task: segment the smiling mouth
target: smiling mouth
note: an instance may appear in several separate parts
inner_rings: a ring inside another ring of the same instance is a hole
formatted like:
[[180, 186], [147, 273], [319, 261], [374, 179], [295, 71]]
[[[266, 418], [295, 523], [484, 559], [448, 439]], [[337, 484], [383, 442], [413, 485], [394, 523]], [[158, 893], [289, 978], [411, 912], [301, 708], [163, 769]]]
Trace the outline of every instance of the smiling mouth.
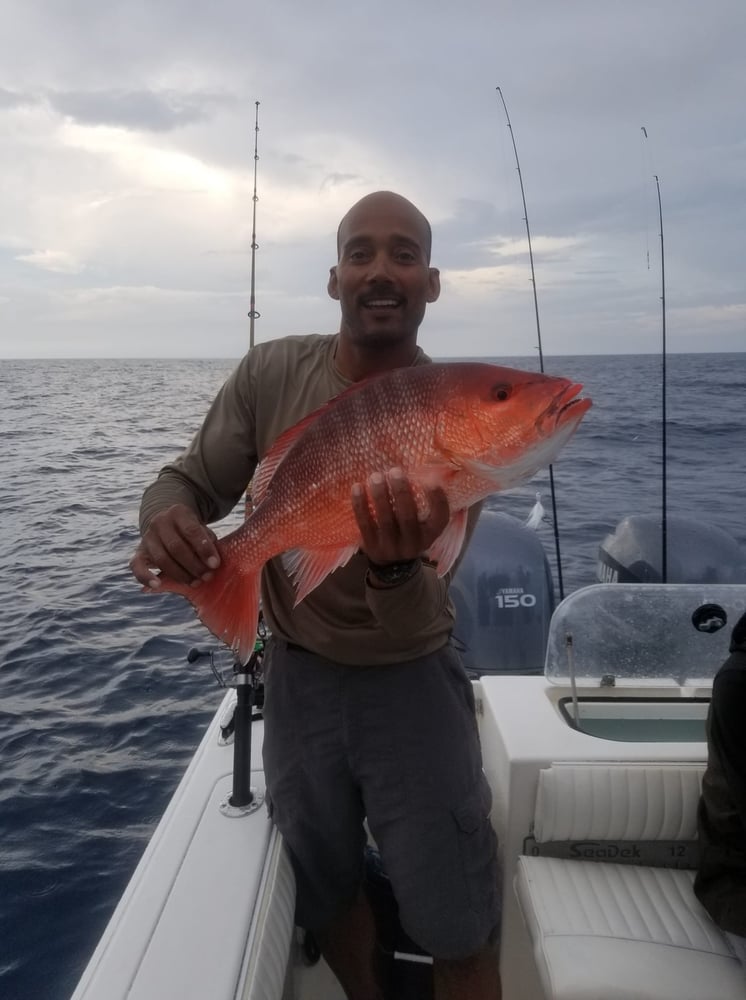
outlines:
[[378, 298], [373, 298], [363, 301], [364, 308], [373, 310], [390, 309], [396, 308], [401, 304], [399, 299], [384, 297], [380, 297]]

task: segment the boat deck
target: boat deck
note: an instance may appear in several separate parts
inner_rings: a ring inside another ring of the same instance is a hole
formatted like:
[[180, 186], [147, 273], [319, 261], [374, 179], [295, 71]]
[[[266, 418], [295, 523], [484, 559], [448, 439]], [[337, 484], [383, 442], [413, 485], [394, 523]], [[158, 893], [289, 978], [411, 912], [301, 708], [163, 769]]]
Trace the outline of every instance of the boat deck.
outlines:
[[[504, 872], [501, 954], [504, 1000], [543, 1000], [547, 996], [539, 980], [531, 942], [513, 887], [513, 876], [531, 844], [540, 774], [556, 765], [703, 765], [707, 755], [701, 723], [713, 676], [727, 651], [727, 631], [692, 633], [692, 606], [718, 600], [732, 619], [746, 604], [746, 586], [689, 588], [681, 585], [660, 595], [675, 621], [653, 607], [656, 585], [645, 585], [635, 601], [634, 585], [598, 585], [575, 622], [556, 612], [551, 623], [557, 623], [556, 670], [544, 677], [486, 675], [474, 683], [485, 770], [493, 792], [492, 821], [498, 835], [501, 866]], [[344, 1000], [343, 993], [322, 959], [311, 964], [294, 927], [294, 879], [282, 840], [263, 807], [236, 817], [223, 807], [232, 790], [233, 747], [220, 740], [220, 724], [236, 695], [230, 692], [216, 715], [158, 827], [73, 996], [73, 1000], [204, 1000]], [[605, 704], [603, 717], [622, 723], [633, 702], [633, 723], [648, 723], [663, 706], [668, 721], [694, 723], [695, 731], [680, 739], [681, 726], [672, 727], [669, 739], [619, 738], [582, 730], [580, 706]], [[432, 967], [421, 961], [394, 961], [388, 995], [399, 1000], [428, 1000], [432, 995]], [[252, 730], [252, 782], [260, 801], [265, 788], [260, 764], [263, 722]], [[600, 624], [593, 645], [580, 641]], [[630, 637], [626, 654], [619, 642], [624, 629]], [[642, 603], [646, 615], [632, 619]], [[604, 614], [593, 603], [601, 600]]]

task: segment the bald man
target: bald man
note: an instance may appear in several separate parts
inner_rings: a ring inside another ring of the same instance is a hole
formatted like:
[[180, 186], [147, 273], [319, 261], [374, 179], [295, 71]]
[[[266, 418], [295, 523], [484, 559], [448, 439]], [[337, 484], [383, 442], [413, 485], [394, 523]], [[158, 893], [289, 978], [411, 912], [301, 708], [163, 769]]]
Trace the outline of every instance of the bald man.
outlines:
[[[491, 793], [483, 773], [472, 687], [451, 641], [455, 613], [448, 596], [449, 575], [440, 579], [422, 556], [449, 522], [448, 501], [441, 490], [430, 490], [428, 518], [420, 520], [411, 487], [402, 469], [392, 469], [354, 487], [350, 500], [360, 529], [361, 550], [295, 607], [293, 585], [279, 557], [268, 562], [262, 573], [262, 607], [272, 633], [264, 659], [264, 765], [269, 807], [293, 861], [297, 887], [296, 922], [312, 932], [350, 1000], [382, 1000], [384, 992], [377, 964], [375, 922], [362, 884], [367, 821], [394, 892], [403, 930], [432, 957], [436, 1000], [495, 1000], [501, 996], [496, 953], [499, 916], [496, 841], [489, 819]], [[145, 490], [140, 513], [141, 541], [129, 565], [139, 582], [158, 590], [159, 573], [198, 588], [219, 565], [220, 556], [209, 523], [225, 516], [242, 497], [258, 463], [284, 430], [356, 381], [396, 368], [430, 363], [416, 340], [427, 306], [440, 297], [439, 271], [430, 264], [432, 235], [428, 220], [410, 201], [385, 190], [363, 197], [342, 217], [337, 234], [337, 263], [329, 269], [328, 294], [340, 303], [340, 326], [337, 334], [292, 336], [258, 345], [247, 354], [219, 392], [191, 445]]]

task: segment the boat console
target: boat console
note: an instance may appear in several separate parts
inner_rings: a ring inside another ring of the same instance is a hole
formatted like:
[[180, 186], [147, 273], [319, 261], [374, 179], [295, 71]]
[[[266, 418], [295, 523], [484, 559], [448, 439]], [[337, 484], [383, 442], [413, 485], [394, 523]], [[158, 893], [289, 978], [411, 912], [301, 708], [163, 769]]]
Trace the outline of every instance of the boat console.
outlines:
[[[550, 623], [544, 677], [482, 676], [477, 686], [484, 767], [493, 791], [493, 822], [499, 838], [504, 879], [501, 960], [505, 1000], [553, 1000], [573, 996], [670, 996], [666, 992], [620, 993], [603, 976], [618, 974], [622, 920], [611, 926], [601, 916], [620, 910], [619, 894], [628, 894], [632, 869], [684, 869], [685, 875], [669, 876], [669, 890], [649, 888], [649, 872], [643, 872], [638, 895], [654, 925], [655, 905], [669, 906], [672, 898], [686, 899], [683, 926], [706, 927], [709, 917], [693, 913], [692, 872], [696, 859], [696, 807], [707, 754], [705, 724], [713, 677], [727, 656], [731, 627], [746, 607], [746, 584], [598, 584], [571, 594], [556, 610]], [[710, 962], [724, 984], [722, 996], [728, 998], [742, 973], [737, 959], [714, 924], [699, 932], [676, 942], [693, 966]], [[610, 960], [594, 969], [590, 992], [573, 993], [582, 977], [577, 975], [595, 948]], [[598, 910], [598, 916], [573, 940], [571, 900]], [[678, 997], [688, 996], [674, 971], [668, 981]], [[546, 921], [556, 929], [565, 922], [567, 936], [549, 938]], [[649, 944], [657, 962], [659, 940], [641, 942], [642, 955]], [[611, 864], [628, 868], [609, 881]], [[603, 946], [592, 937], [602, 927]], [[584, 889], [574, 881], [586, 875]]]

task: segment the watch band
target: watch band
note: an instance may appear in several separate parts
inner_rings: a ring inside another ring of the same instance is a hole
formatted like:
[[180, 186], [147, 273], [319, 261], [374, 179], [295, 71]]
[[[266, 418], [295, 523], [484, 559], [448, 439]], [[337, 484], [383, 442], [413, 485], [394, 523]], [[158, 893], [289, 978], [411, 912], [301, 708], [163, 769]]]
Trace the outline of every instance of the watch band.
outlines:
[[379, 565], [369, 560], [368, 565], [370, 571], [378, 582], [391, 586], [404, 582], [413, 576], [421, 564], [419, 557], [411, 560]]

